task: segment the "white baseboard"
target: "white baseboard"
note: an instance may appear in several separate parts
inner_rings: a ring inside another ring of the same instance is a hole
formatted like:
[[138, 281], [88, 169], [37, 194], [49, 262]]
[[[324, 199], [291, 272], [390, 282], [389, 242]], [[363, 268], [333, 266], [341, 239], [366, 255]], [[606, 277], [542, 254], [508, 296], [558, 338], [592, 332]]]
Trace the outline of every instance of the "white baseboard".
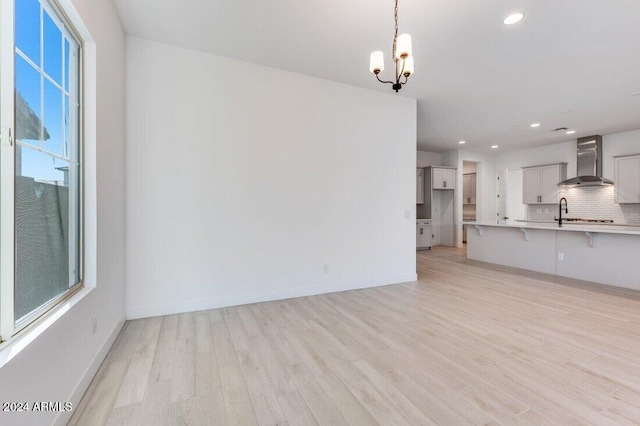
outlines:
[[125, 322], [125, 315], [123, 314], [121, 318], [117, 323], [109, 335], [107, 339], [88, 367], [69, 399], [66, 400], [73, 403], [74, 411], [66, 412], [61, 412], [56, 419], [54, 423], [55, 426], [68, 424], [73, 414], [97, 372], [120, 332]]
[[372, 278], [347, 282], [283, 289], [232, 295], [216, 298], [200, 299], [167, 304], [126, 307], [126, 313], [127, 320], [212, 309], [262, 302], [323, 294], [344, 291], [417, 281], [417, 273], [394, 276]]

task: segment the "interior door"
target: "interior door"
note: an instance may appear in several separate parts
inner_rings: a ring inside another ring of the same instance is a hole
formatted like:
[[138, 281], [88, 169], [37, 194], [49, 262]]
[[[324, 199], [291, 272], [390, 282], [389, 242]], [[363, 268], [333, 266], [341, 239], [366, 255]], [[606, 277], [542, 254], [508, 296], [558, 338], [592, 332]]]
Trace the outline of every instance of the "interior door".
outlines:
[[477, 183], [477, 176], [476, 174], [472, 174], [471, 176], [470, 174], [470, 184], [469, 182], [470, 189], [469, 187], [470, 193], [470, 203], [472, 204], [476, 204]]
[[463, 204], [471, 204], [471, 175], [463, 175]]

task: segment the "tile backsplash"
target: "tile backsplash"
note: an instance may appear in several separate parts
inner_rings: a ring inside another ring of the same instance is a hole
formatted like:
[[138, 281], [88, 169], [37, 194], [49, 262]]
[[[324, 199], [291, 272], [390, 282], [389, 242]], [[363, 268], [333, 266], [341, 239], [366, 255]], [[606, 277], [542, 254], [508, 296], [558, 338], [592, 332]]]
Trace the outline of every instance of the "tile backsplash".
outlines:
[[[640, 204], [618, 204], [614, 202], [614, 186], [601, 187], [560, 188], [560, 197], [567, 197], [569, 213], [566, 217], [573, 217], [587, 219], [599, 219], [612, 220], [616, 223], [629, 223], [640, 224]], [[531, 205], [527, 206], [527, 219], [532, 220], [553, 220], [554, 216], [558, 215], [558, 204], [552, 204], [550, 205]]]

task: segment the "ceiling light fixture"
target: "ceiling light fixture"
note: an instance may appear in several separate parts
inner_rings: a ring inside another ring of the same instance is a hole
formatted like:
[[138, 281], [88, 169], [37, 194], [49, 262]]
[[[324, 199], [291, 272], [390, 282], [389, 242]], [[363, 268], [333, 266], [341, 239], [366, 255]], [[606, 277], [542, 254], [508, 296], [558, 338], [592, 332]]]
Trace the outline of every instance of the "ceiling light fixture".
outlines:
[[496, 145], [492, 145], [491, 147], [492, 149], [496, 149], [500, 146]]
[[566, 134], [573, 134], [577, 132], [574, 130], [568, 130], [567, 129]]
[[[414, 70], [414, 65], [412, 53], [411, 36], [408, 34], [400, 34], [398, 37], [398, 0], [395, 0], [394, 19], [395, 17], [395, 31], [393, 41], [392, 58], [395, 64], [395, 81], [384, 81], [380, 79], [379, 75], [384, 69], [383, 51], [375, 51], [370, 54], [370, 71], [375, 74], [377, 79], [382, 83], [387, 83], [392, 84], [392, 89], [397, 92], [401, 89], [403, 85], [407, 83], [409, 76], [413, 74]], [[404, 82], [399, 81], [404, 77]]]
[[467, 142], [463, 140], [458, 142], [460, 144], [464, 144]]
[[541, 124], [539, 123], [534, 123], [530, 125], [531, 128], [535, 128], [540, 127]]
[[519, 12], [510, 15], [505, 18], [503, 22], [506, 25], [512, 25], [517, 23], [523, 20], [526, 14]]

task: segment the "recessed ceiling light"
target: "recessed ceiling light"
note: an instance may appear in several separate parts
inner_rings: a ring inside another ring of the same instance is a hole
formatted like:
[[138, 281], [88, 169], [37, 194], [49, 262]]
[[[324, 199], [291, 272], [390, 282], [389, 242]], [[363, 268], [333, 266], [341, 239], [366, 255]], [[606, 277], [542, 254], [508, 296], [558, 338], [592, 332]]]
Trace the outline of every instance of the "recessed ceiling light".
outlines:
[[496, 149], [500, 146], [496, 145], [492, 145], [491, 147], [492, 149]]
[[523, 20], [526, 14], [518, 12], [510, 15], [505, 18], [503, 22], [506, 25], [512, 25], [517, 23]]
[[574, 130], [568, 130], [567, 129], [566, 134], [573, 134], [577, 132]]
[[467, 142], [463, 140], [462, 140], [457, 143], [461, 144], [465, 144]]
[[535, 128], [540, 127], [541, 124], [539, 123], [534, 123], [530, 125], [530, 127]]

